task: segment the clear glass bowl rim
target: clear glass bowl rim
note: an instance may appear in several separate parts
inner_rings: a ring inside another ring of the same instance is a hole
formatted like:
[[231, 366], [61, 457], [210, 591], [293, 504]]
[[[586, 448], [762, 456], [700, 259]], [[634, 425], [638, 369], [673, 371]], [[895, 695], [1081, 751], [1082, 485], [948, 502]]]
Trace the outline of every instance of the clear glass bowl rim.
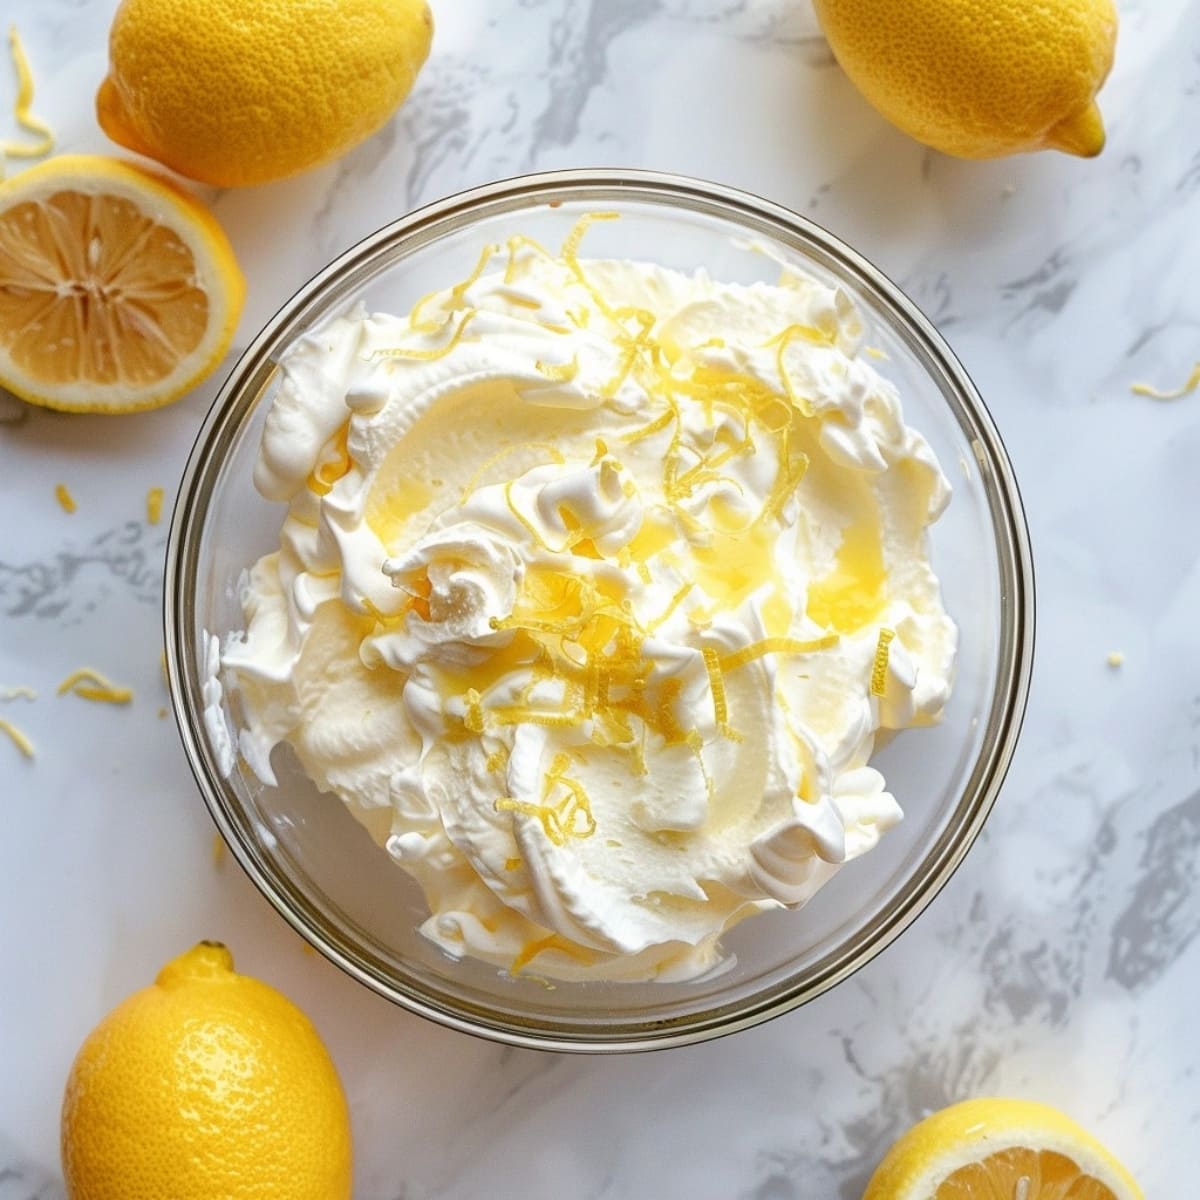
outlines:
[[[424, 206], [386, 225], [337, 257], [290, 298], [252, 341], [222, 385], [196, 437], [182, 477], [168, 538], [163, 611], [167, 672], [173, 712], [190, 767], [217, 828], [257, 888], [300, 935], [350, 976], [407, 1010], [467, 1033], [526, 1048], [573, 1052], [625, 1052], [690, 1044], [748, 1028], [806, 1003], [853, 974], [895, 940], [930, 903], [961, 863], [992, 810], [1015, 750], [1029, 691], [1034, 649], [1034, 583], [1031, 545], [1018, 486], [1002, 440], [976, 388], [940, 334], [908, 297], [869, 261], [818, 225], [781, 205], [733, 187], [685, 176], [638, 170], [572, 169], [525, 175], [472, 188]], [[274, 372], [276, 355], [318, 317], [368, 280], [411, 240], [416, 247], [483, 217], [545, 204], [581, 200], [599, 205], [644, 200], [724, 219], [794, 245], [834, 273], [848, 276], [888, 314], [893, 328], [939, 384], [979, 461], [998, 553], [1001, 623], [995, 691], [979, 754], [947, 826], [883, 916], [823, 960], [817, 972], [736, 1001], [673, 1020], [631, 1022], [609, 1030], [552, 1027], [545, 1021], [520, 1024], [444, 995], [427, 994], [382, 977], [369, 958], [330, 933], [319, 915], [240, 825], [202, 727], [201, 667], [195, 647], [195, 586], [201, 539], [212, 491], [212, 472]]]

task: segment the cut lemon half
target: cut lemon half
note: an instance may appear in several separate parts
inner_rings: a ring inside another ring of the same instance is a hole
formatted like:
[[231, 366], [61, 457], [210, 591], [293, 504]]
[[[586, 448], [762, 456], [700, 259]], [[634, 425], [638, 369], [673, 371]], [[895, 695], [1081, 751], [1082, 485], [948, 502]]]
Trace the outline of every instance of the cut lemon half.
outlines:
[[867, 1186], [863, 1200], [1141, 1200], [1144, 1196], [1125, 1168], [1094, 1138], [1063, 1114], [1048, 1106], [1020, 1100], [984, 1098], [963, 1102], [937, 1112], [912, 1128], [892, 1146]]
[[0, 385], [31, 403], [72, 412], [129, 412], [161, 406], [184, 395], [214, 369], [228, 350], [243, 304], [245, 284], [229, 241], [213, 216], [199, 201], [166, 180], [130, 164], [104, 157], [67, 155], [53, 158], [0, 184]]

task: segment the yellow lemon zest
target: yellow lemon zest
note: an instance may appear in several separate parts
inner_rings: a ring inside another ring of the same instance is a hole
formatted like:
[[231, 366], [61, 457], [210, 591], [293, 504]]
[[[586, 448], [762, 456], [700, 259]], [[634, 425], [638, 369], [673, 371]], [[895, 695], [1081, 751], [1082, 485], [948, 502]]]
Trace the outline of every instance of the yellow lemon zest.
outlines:
[[80, 668], [64, 679], [57, 689], [57, 695], [62, 696], [69, 692], [81, 698], [91, 701], [114, 704], [128, 704], [134, 697], [131, 689], [115, 685], [99, 672], [89, 668]]
[[793, 340], [800, 339], [814, 345], [828, 346], [832, 344], [832, 337], [812, 327], [800, 324], [791, 324], [764, 345], [769, 346], [776, 346], [776, 364], [778, 373], [788, 399], [804, 416], [813, 416], [812, 402], [797, 393], [786, 366], [785, 357], [786, 350]]
[[486, 770], [490, 773], [506, 768], [509, 758], [509, 751], [507, 747], [502, 746], [491, 753], [486, 760], [485, 765]]
[[33, 688], [23, 685], [0, 688], [0, 701], [8, 701], [21, 698], [33, 701], [37, 699], [37, 693]]
[[550, 442], [523, 442], [507, 446], [491, 456], [474, 472], [460, 493], [460, 503], [464, 503], [479, 487], [480, 481], [489, 470], [510, 455], [517, 452], [528, 450], [536, 450], [547, 455], [550, 461], [562, 466], [566, 460], [564, 455]]
[[443, 345], [430, 349], [423, 349], [404, 347], [396, 347], [377, 350], [371, 356], [372, 360], [383, 359], [397, 359], [417, 361], [436, 361], [448, 355], [457, 347], [467, 327], [479, 311], [473, 308], [465, 312], [451, 336]]
[[1195, 391], [1200, 385], [1200, 363], [1196, 363], [1183, 386], [1176, 389], [1164, 391], [1144, 383], [1136, 383], [1131, 386], [1131, 392], [1136, 395], [1162, 400], [1170, 400], [1179, 399]]
[[[468, 276], [450, 289], [450, 302], [446, 308], [451, 315], [462, 303], [466, 292], [480, 277], [493, 256], [499, 252], [499, 245], [490, 243], [483, 247], [476, 264]], [[435, 321], [426, 321], [421, 319], [420, 314], [423, 308], [444, 292], [445, 288], [437, 288], [423, 295], [415, 302], [410, 311], [408, 319], [410, 329], [415, 332], [424, 333], [437, 333], [445, 326]]]
[[708, 675], [716, 722], [719, 732], [729, 740], [740, 742], [744, 739], [741, 734], [732, 728], [729, 722], [728, 704], [724, 684], [721, 658], [717, 650], [711, 646], [706, 646], [701, 650]]
[[146, 498], [147, 521], [152, 525], [158, 524], [161, 518], [164, 498], [164, 489], [158, 486], [149, 488]]
[[511, 872], [519, 869], [522, 864], [522, 859], [518, 857], [510, 857], [505, 859], [504, 869]]
[[814, 639], [800, 640], [789, 637], [770, 637], [759, 640], [728, 654], [720, 656], [719, 663], [722, 670], [727, 674], [769, 654], [803, 655], [829, 648], [838, 643], [840, 637], [836, 634], [828, 634]]
[[55, 488], [55, 497], [62, 508], [66, 513], [71, 514], [75, 512], [77, 508], [76, 502], [72, 494], [64, 483], [58, 483]]
[[48, 124], [31, 112], [34, 93], [34, 83], [32, 71], [17, 27], [14, 23], [9, 29], [8, 37], [11, 56], [17, 79], [17, 94], [14, 107], [14, 113], [17, 124], [27, 132], [34, 135], [38, 140], [31, 144], [7, 142], [0, 143], [0, 179], [3, 179], [2, 157], [23, 158], [35, 158], [51, 153], [55, 143], [54, 133]]
[[654, 633], [662, 624], [666, 622], [696, 585], [694, 581], [689, 581], [679, 587], [672, 597], [663, 612], [657, 617], [651, 620], [645, 627], [647, 633]]
[[669, 408], [667, 410], [645, 425], [636, 430], [624, 435], [622, 440], [628, 443], [633, 443], [641, 440], [667, 428], [675, 418], [676, 412]]
[[569, 362], [560, 364], [550, 364], [539, 360], [535, 362], [535, 366], [539, 373], [551, 381], [564, 382], [574, 380], [580, 371], [577, 353]]
[[[581, 783], [565, 774], [570, 764], [569, 756], [560, 752], [555, 757], [543, 780], [542, 803], [535, 803], [510, 797], [499, 798], [493, 803], [496, 812], [514, 812], [538, 819], [548, 839], [557, 846], [564, 846], [568, 840], [589, 837], [595, 833], [596, 825], [587, 794]], [[558, 786], [567, 793], [554, 804], [549, 803], [550, 797]]]
[[878, 696], [884, 696], [886, 689], [886, 681], [889, 658], [890, 643], [895, 639], [895, 631], [884, 626], [879, 632], [876, 650], [871, 674], [870, 687], [871, 694]]
[[518, 253], [521, 249], [527, 249], [533, 254], [541, 256], [551, 262], [555, 261], [554, 255], [543, 245], [535, 239], [522, 235], [515, 235], [507, 240], [506, 246], [508, 251], [508, 256], [503, 277], [503, 284], [510, 285], [515, 282], [517, 277]]
[[339, 480], [351, 470], [352, 462], [348, 447], [349, 423], [347, 422], [336, 431], [328, 444], [328, 457], [319, 463], [308, 477], [307, 486], [317, 496], [326, 496]]
[[599, 211], [585, 214], [579, 218], [563, 242], [560, 254], [563, 260], [568, 262], [577, 261], [577, 252], [583, 237], [592, 224], [599, 222], [618, 220], [621, 215], [616, 211]]
[[25, 758], [32, 759], [36, 756], [33, 744], [25, 734], [9, 721], [0, 717], [0, 731], [6, 734]]
[[214, 833], [211, 846], [211, 860], [214, 868], [219, 868], [223, 865], [227, 852], [226, 843], [219, 833]]

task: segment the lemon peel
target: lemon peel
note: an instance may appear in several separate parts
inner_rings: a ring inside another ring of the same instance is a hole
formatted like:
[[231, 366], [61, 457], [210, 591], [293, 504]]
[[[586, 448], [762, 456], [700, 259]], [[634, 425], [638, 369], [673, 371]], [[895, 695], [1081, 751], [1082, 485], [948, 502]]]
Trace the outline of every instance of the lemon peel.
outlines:
[[163, 966], [153, 984], [131, 994], [105, 1016], [79, 1048], [65, 1085], [61, 1115], [61, 1150], [67, 1195], [95, 1200], [131, 1200], [133, 1196], [183, 1200], [264, 1200], [286, 1196], [290, 1200], [351, 1200], [352, 1142], [348, 1107], [334, 1064], [311, 1021], [289, 1000], [269, 985], [235, 971], [232, 956], [222, 943], [205, 940]]
[[840, 66], [866, 99], [889, 121], [918, 141], [948, 154], [975, 160], [1049, 149], [1086, 157], [1097, 155], [1105, 144], [1104, 124], [1094, 99], [1112, 68], [1119, 16], [1113, 0], [1011, 0], [1000, 7], [989, 0], [815, 0], [816, 15]]
[[161, 518], [164, 499], [164, 488], [156, 486], [149, 489], [146, 498], [146, 508], [148, 524], [157, 525]]
[[77, 504], [72, 494], [65, 484], [60, 483], [55, 486], [55, 497], [59, 504], [66, 513], [73, 514], [77, 509]]
[[1145, 383], [1134, 383], [1130, 389], [1133, 394], [1159, 400], [1176, 400], [1188, 395], [1200, 388], [1200, 362], [1197, 362], [1186, 380], [1179, 388], [1164, 391]]
[[1142, 1192], [1127, 1171], [1104, 1146], [1068, 1117], [1047, 1105], [1016, 1099], [985, 1097], [959, 1102], [932, 1114], [907, 1131], [891, 1147], [867, 1185], [863, 1200], [965, 1200], [969, 1197], [1012, 1197], [1016, 1200], [1056, 1200], [1068, 1196], [1100, 1200], [1143, 1200]]
[[24, 757], [31, 760], [35, 758], [35, 749], [33, 744], [24, 733], [8, 720], [0, 718], [0, 732], [5, 733]]
[[100, 673], [90, 668], [81, 668], [71, 673], [58, 687], [56, 694], [60, 696], [70, 693], [88, 701], [116, 704], [128, 704], [134, 697], [131, 689], [116, 685]]
[[257, 185], [293, 176], [340, 156], [381, 128], [408, 96], [431, 49], [434, 22], [426, 0], [339, 0], [335, 3], [298, 3], [294, 0], [257, 0], [249, 5], [230, 0], [124, 0], [115, 12], [108, 38], [108, 71], [95, 96], [96, 117], [105, 133], [121, 146], [157, 160], [183, 176], [221, 188]]
[[895, 631], [884, 626], [879, 632], [870, 681], [870, 693], [876, 696], [884, 696], [886, 689], [886, 679], [889, 659], [890, 643], [895, 639]]
[[23, 685], [0, 688], [0, 701], [6, 702], [17, 699], [22, 699], [33, 701], [37, 700], [37, 692], [31, 687]]
[[3, 159], [8, 158], [28, 159], [41, 157], [52, 152], [55, 144], [55, 136], [50, 125], [32, 113], [32, 104], [34, 96], [34, 81], [31, 67], [18, 28], [14, 24], [9, 26], [8, 37], [10, 53], [17, 79], [17, 94], [14, 106], [15, 119], [20, 128], [35, 136], [38, 140], [30, 144], [7, 141], [0, 143], [0, 181], [4, 178]]

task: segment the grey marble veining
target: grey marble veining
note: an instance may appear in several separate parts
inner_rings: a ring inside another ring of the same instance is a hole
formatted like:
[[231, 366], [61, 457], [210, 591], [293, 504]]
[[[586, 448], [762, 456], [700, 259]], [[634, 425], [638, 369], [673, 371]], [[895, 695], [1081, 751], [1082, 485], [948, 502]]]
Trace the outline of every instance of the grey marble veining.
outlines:
[[[159, 606], [165, 526], [146, 521], [146, 488], [164, 486], [169, 504], [216, 379], [171, 409], [128, 419], [70, 418], [0, 402], [0, 688], [30, 685], [39, 697], [0, 702], [39, 748], [31, 764], [0, 738], [1, 870], [7, 914], [0, 924], [0, 1200], [57, 1199], [57, 1108], [73, 1051], [99, 1015], [193, 939], [218, 935], [234, 945], [240, 965], [292, 994], [322, 1029], [346, 1081], [355, 1125], [360, 1200], [463, 1200], [477, 1196], [854, 1200], [891, 1139], [927, 1111], [968, 1095], [1013, 1092], [1060, 1105], [1114, 1147], [1154, 1198], [1188, 1197], [1175, 1173], [1195, 1164], [1200, 1040], [1189, 1036], [1200, 973], [1200, 579], [1195, 531], [1200, 505], [1200, 393], [1170, 402], [1132, 395], [1131, 384], [1180, 385], [1200, 353], [1200, 1], [1123, 1], [1117, 66], [1101, 97], [1111, 142], [1091, 163], [1050, 155], [968, 164], [930, 153], [883, 124], [841, 76], [802, 0], [435, 0], [438, 38], [413, 96], [392, 125], [338, 163], [268, 188], [208, 193], [252, 281], [240, 346], [308, 276], [352, 242], [412, 207], [475, 184], [537, 168], [625, 165], [695, 173], [769, 196], [830, 227], [896, 279], [943, 330], [984, 394], [1013, 456], [1029, 515], [1038, 569], [1039, 655], [1025, 733], [999, 804], [967, 862], [911, 930], [857, 976], [797, 1013], [715, 1044], [634, 1058], [571, 1058], [500, 1048], [423, 1023], [376, 998], [303, 949], [229, 860], [214, 865], [211, 830], [163, 706]], [[67, 150], [108, 151], [91, 115], [114, 1], [18, 0], [10, 8], [38, 72], [39, 104]], [[56, 683], [84, 661], [136, 689], [128, 709], [56, 699]], [[80, 506], [69, 516], [53, 500], [56, 482], [69, 484]]]

